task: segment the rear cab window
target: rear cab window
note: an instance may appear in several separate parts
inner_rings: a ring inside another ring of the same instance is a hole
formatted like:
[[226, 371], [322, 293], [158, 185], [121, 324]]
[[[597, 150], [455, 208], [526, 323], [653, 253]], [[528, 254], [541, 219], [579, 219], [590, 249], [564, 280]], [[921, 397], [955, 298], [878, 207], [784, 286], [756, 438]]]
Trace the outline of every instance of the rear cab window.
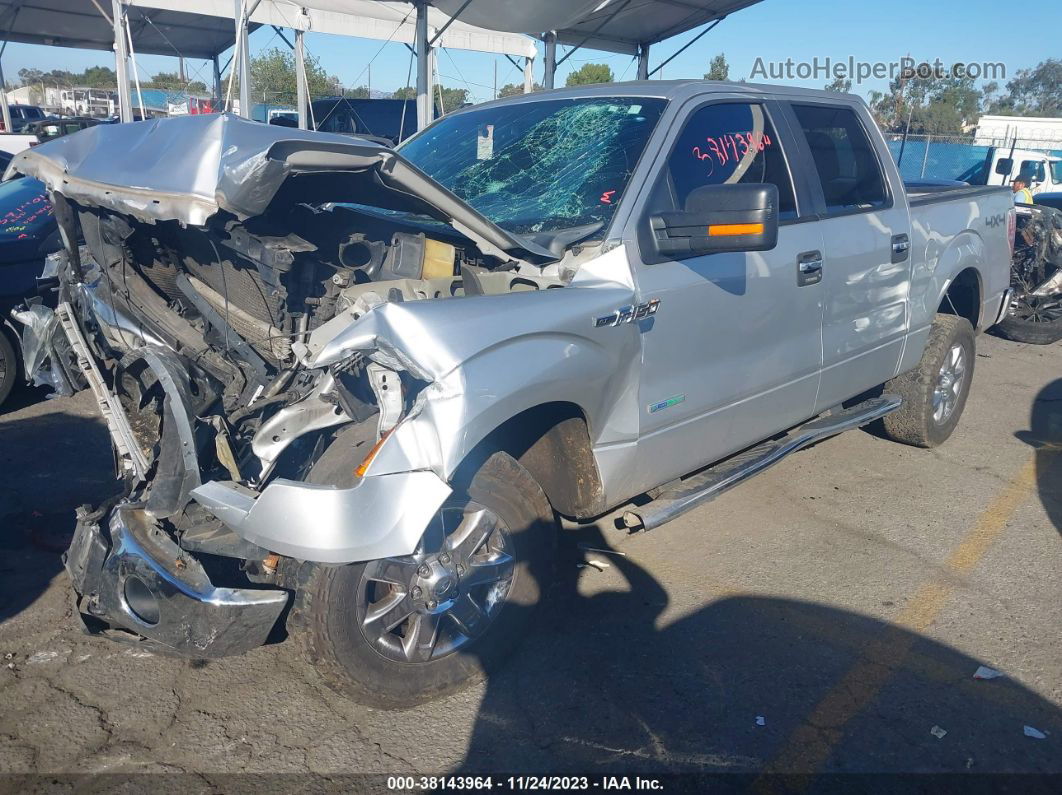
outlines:
[[828, 216], [884, 209], [891, 205], [878, 155], [858, 116], [850, 107], [837, 106], [792, 104], [792, 108], [808, 146], [820, 182]]

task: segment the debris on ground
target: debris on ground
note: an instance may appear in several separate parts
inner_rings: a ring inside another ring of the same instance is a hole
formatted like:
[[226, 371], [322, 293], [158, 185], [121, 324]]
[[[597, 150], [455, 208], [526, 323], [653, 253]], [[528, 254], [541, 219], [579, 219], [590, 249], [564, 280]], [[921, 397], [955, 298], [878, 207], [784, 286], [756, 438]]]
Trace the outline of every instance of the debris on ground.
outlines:
[[980, 665], [975, 672], [973, 676], [974, 680], [989, 680], [1003, 676], [1002, 672], [984, 665]]
[[938, 725], [934, 725], [930, 730], [930, 733], [938, 739], [942, 739], [947, 733], [947, 731]]
[[1041, 740], [1046, 739], [1047, 735], [1046, 733], [1026, 724], [1023, 729], [1025, 736]]
[[579, 543], [578, 548], [585, 552], [595, 552], [612, 555], [627, 557], [627, 553], [618, 550], [599, 548], [593, 547], [583, 543]]
[[587, 561], [577, 564], [577, 568], [593, 568], [599, 571], [603, 571], [612, 565], [604, 561], [593, 559], [588, 559]]
[[30, 656], [27, 660], [27, 664], [38, 664], [50, 662], [55, 660], [60, 656], [60, 652], [56, 651], [40, 651]]

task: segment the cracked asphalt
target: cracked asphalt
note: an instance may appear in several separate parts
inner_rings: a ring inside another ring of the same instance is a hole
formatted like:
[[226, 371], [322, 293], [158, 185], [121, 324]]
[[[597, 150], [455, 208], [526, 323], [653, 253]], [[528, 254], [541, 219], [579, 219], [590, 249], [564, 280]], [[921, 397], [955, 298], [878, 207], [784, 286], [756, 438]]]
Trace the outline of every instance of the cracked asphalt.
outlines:
[[[362, 707], [327, 689], [289, 643], [264, 647], [237, 658], [206, 663], [171, 658], [81, 633], [59, 557], [72, 529], [75, 505], [98, 501], [114, 489], [107, 437], [88, 393], [48, 402], [23, 389], [0, 420], [0, 773], [190, 773], [207, 789], [227, 773], [443, 773], [448, 771], [625, 773], [704, 772], [1062, 772], [1062, 453], [1062, 393], [1062, 344], [1043, 349], [981, 336], [973, 393], [955, 437], [937, 451], [914, 450], [858, 430], [820, 444], [662, 529], [629, 537], [606, 520], [565, 533], [551, 604], [510, 663], [484, 683], [451, 698], [392, 714]], [[988, 681], [973, 678], [982, 664], [1003, 674]], [[578, 551], [579, 542], [623, 554]]]

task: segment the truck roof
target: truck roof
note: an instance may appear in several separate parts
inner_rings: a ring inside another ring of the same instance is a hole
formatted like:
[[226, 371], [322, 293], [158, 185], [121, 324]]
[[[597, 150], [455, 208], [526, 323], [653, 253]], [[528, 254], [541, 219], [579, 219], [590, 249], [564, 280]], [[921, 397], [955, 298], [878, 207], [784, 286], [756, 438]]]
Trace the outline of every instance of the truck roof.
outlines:
[[596, 84], [575, 86], [512, 96], [476, 105], [459, 111], [477, 110], [498, 103], [509, 103], [547, 99], [586, 98], [601, 96], [645, 97], [649, 98], [682, 99], [693, 96], [717, 93], [735, 93], [748, 95], [777, 96], [790, 96], [808, 99], [826, 100], [841, 104], [864, 104], [862, 99], [856, 95], [822, 90], [786, 86], [740, 82], [683, 79], [679, 80], [659, 80]]

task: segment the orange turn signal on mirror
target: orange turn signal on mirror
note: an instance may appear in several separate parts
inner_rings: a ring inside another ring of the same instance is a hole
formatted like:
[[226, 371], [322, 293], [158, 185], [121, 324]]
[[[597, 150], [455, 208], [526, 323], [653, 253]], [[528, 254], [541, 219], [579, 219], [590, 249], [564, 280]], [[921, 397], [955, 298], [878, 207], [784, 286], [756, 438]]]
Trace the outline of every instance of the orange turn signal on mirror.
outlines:
[[355, 476], [359, 478], [363, 477], [368, 468], [378, 453], [382, 446], [394, 429], [394, 427], [381, 435], [379, 439], [370, 450], [361, 463], [354, 471]]
[[760, 223], [741, 223], [739, 224], [721, 224], [709, 226], [707, 230], [709, 236], [758, 235], [764, 233], [764, 224]]

